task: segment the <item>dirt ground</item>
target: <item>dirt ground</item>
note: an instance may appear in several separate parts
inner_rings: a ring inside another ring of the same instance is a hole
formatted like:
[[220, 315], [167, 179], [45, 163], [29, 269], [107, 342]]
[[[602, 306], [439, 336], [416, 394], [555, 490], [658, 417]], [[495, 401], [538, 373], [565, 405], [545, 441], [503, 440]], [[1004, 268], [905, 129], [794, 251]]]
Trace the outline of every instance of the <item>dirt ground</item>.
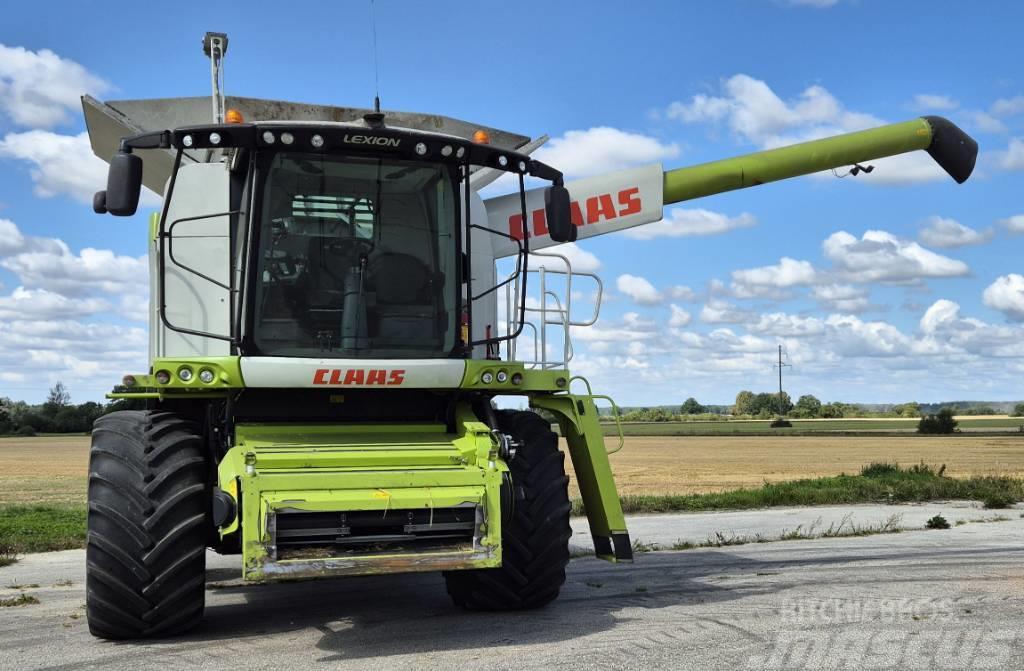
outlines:
[[[610, 457], [620, 492], [627, 494], [699, 493], [754, 486], [769, 482], [858, 472], [863, 465], [878, 461], [894, 461], [906, 465], [923, 462], [936, 466], [947, 464], [947, 474], [957, 476], [980, 475], [1007, 475], [1024, 477], [1024, 436], [980, 436], [960, 435], [941, 437], [812, 436], [630, 437], [621, 451]], [[82, 503], [85, 497], [89, 437], [84, 436], [0, 438], [0, 505], [19, 503]], [[608, 439], [608, 449], [614, 449], [618, 439]]]

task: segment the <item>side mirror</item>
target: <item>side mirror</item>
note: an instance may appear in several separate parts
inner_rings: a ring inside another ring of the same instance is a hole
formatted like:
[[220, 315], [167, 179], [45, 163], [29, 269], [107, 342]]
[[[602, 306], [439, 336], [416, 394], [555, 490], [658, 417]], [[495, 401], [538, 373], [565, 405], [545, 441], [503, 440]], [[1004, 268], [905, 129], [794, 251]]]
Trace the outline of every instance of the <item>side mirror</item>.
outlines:
[[[102, 205], [105, 210], [116, 216], [130, 216], [135, 214], [138, 206], [141, 190], [143, 170], [143, 161], [139, 156], [126, 152], [117, 152], [110, 161], [108, 175], [107, 188], [104, 194]], [[100, 197], [98, 193], [94, 200], [94, 210], [99, 211], [98, 206]]]
[[551, 239], [557, 242], [571, 242], [577, 240], [577, 230], [571, 219], [570, 196], [568, 191], [564, 186], [554, 185], [545, 189], [545, 213], [547, 226]]

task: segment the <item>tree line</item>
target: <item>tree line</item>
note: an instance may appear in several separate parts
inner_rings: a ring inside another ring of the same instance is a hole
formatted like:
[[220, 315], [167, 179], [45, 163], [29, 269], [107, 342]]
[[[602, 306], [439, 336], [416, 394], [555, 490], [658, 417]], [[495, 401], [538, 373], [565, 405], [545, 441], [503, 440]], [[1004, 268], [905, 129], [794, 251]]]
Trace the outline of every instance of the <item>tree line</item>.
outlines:
[[41, 404], [32, 404], [0, 397], [0, 435], [11, 435], [32, 436], [38, 433], [83, 433], [91, 431], [93, 422], [101, 416], [115, 410], [128, 409], [131, 402], [120, 400], [104, 403], [89, 401], [79, 404], [71, 404], [71, 396], [65, 385], [58, 381], [49, 391], [46, 401]]

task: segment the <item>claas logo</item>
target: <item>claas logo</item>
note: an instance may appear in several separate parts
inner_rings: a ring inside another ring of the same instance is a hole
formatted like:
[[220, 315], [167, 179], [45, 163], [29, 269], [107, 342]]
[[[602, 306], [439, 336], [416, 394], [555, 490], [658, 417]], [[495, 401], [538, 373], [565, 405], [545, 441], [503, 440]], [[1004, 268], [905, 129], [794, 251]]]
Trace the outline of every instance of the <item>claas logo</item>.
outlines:
[[[571, 222], [578, 227], [594, 224], [640, 213], [643, 209], [639, 186], [620, 190], [616, 194], [607, 193], [587, 198], [582, 204], [575, 200], [571, 202]], [[543, 208], [531, 212], [531, 236], [543, 236], [548, 234], [545, 212]], [[522, 214], [516, 214], [509, 217], [509, 230], [512, 237], [517, 240], [524, 239]]]
[[348, 385], [369, 386], [396, 386], [404, 383], [406, 371], [402, 369], [317, 369], [314, 374], [313, 381], [314, 385], [344, 386]]

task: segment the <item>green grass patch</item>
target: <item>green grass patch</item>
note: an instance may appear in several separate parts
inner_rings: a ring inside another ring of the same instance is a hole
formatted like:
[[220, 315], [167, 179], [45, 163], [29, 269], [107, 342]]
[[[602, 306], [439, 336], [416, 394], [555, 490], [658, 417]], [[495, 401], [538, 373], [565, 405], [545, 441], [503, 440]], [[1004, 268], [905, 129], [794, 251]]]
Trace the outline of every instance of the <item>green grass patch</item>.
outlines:
[[28, 605], [39, 604], [40, 602], [36, 597], [22, 593], [19, 596], [10, 598], [0, 599], [0, 607], [14, 607]]
[[86, 507], [82, 506], [17, 505], [13, 506], [0, 507], [0, 551], [5, 547], [13, 554], [83, 548], [86, 535]]
[[[868, 503], [903, 503], [942, 500], [1008, 501], [1007, 505], [1024, 500], [1024, 480], [1008, 477], [988, 477], [954, 478], [943, 475], [944, 469], [934, 469], [925, 465], [917, 465], [906, 468], [894, 464], [886, 466], [871, 464], [859, 475], [843, 475], [778, 483], [767, 483], [760, 487], [714, 493], [681, 495], [626, 495], [621, 498], [625, 513], [653, 513], [748, 509], [789, 506], [805, 506]], [[581, 501], [573, 500], [573, 514], [582, 516], [585, 512]]]

